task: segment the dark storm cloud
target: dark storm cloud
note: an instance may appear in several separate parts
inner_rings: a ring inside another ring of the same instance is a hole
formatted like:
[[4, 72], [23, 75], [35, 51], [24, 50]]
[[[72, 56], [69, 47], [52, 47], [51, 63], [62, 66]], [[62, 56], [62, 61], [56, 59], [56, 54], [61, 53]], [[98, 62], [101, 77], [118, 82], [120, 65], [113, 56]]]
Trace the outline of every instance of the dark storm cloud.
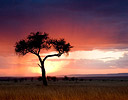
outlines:
[[94, 17], [99, 16], [107, 17], [114, 16], [116, 18], [123, 16], [121, 17], [127, 17], [128, 6], [128, 0], [94, 0], [1, 0], [0, 3], [0, 9], [1, 15], [2, 15], [6, 18], [17, 18], [29, 16], [29, 18], [35, 17], [40, 13], [43, 11], [46, 13], [49, 7], [50, 8], [54, 8], [52, 11], [56, 10], [55, 8], [59, 9], [67, 9], [69, 11], [73, 11], [78, 12], [76, 11], [83, 13], [89, 13], [93, 15]]
[[[86, 33], [88, 32], [82, 33], [81, 31], [80, 36], [80, 37], [84, 37], [85, 40], [96, 38], [102, 41], [102, 39], [106, 39], [105, 43], [108, 43], [109, 40], [112, 44], [127, 44], [128, 42], [127, 38], [128, 38], [127, 32], [128, 30], [128, 18], [127, 20], [128, 14], [128, 0], [77, 0], [0, 0], [0, 33], [6, 35], [17, 37], [21, 34], [26, 32], [37, 31], [41, 29], [48, 29], [44, 27], [53, 27], [53, 29], [57, 27], [59, 29], [63, 25], [65, 29], [68, 28], [73, 30], [74, 32], [76, 28], [83, 31], [88, 30], [84, 27], [92, 26], [92, 29], [89, 30], [95, 30], [98, 32]], [[95, 19], [98, 23], [98, 25], [93, 22]], [[65, 25], [65, 22], [70, 23], [69, 25]], [[108, 32], [111, 30], [117, 30], [113, 32]], [[73, 36], [77, 36], [77, 32], [73, 34], [75, 35]], [[57, 22], [56, 19], [60, 21]]]
[[128, 0], [122, 0], [124, 1], [120, 0], [53, 0], [57, 2], [51, 2], [50, 4], [50, 1], [51, 0], [47, 0], [49, 1], [49, 4], [48, 2], [46, 3], [50, 6], [58, 8], [60, 7], [61, 8], [67, 9], [73, 11], [79, 11], [89, 13], [93, 13], [97, 15], [103, 15], [104, 17], [106, 16], [110, 16], [111, 14], [111, 16], [115, 15], [113, 16], [124, 14], [128, 14], [126, 13], [128, 10]]
[[[40, 8], [40, 2], [38, 2], [39, 0], [36, 1], [36, 2], [33, 0], [1, 0], [0, 3], [0, 28], [2, 32], [1, 33], [5, 31], [7, 35], [10, 34], [16, 36], [14, 35], [18, 33], [19, 32], [17, 31], [22, 32], [22, 30], [26, 30], [24, 29], [29, 27], [27, 26], [32, 26], [32, 23], [36, 22], [37, 23], [40, 21], [36, 19], [41, 19], [39, 18], [43, 16], [40, 14], [44, 12], [42, 11], [43, 7], [43, 4], [41, 10]], [[7, 31], [10, 30], [9, 32]], [[14, 32], [16, 31], [17, 33]]]

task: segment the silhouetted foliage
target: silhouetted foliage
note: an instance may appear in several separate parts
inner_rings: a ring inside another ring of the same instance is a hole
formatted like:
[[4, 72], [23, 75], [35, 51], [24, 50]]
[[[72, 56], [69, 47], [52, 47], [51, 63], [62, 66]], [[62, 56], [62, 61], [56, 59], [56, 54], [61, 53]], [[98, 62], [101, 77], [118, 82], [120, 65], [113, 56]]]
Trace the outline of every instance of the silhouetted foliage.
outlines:
[[42, 77], [38, 77], [38, 79], [37, 77], [38, 81], [42, 81], [43, 80]]
[[68, 80], [70, 79], [66, 76], [64, 76], [63, 80]]
[[41, 51], [39, 50], [44, 48], [45, 49], [50, 49], [50, 47], [51, 47], [49, 43], [47, 43], [48, 35], [49, 34], [44, 33], [42, 36], [42, 33], [38, 32], [36, 33], [30, 33], [30, 35], [26, 38], [28, 39], [17, 41], [19, 42], [16, 42], [15, 48], [15, 52], [19, 55], [24, 55], [30, 52], [30, 53], [37, 54]]
[[51, 81], [51, 77], [49, 76], [47, 76], [47, 80], [50, 81]]
[[47, 80], [50, 81], [57, 81], [57, 80], [56, 76], [50, 77], [52, 76], [47, 76]]
[[84, 79], [79, 79], [80, 81], [84, 81]]
[[74, 77], [71, 77], [70, 80], [72, 81], [76, 81], [78, 79]]
[[51, 77], [51, 80], [55, 82], [56, 80], [57, 82], [57, 78], [54, 76], [55, 77]]
[[69, 43], [66, 44], [66, 41], [63, 39], [59, 39], [61, 40], [52, 40], [53, 47], [55, 48], [55, 51], [56, 49], [59, 53], [64, 54], [62, 53], [67, 53], [68, 55], [68, 53], [73, 46], [69, 45], [71, 44]]
[[[41, 69], [42, 73], [42, 77], [43, 83], [46, 87], [47, 86], [46, 75], [45, 73], [44, 62], [48, 57], [58, 56], [59, 58], [62, 54], [66, 53], [68, 56], [68, 53], [73, 46], [70, 45], [70, 43], [65, 43], [67, 42], [63, 39], [58, 39], [60, 40], [54, 39], [50, 39], [47, 33], [42, 34], [41, 32], [36, 32], [38, 33], [30, 33], [26, 39], [23, 39], [17, 42], [16, 42], [15, 46], [15, 50], [16, 54], [20, 55], [24, 55], [23, 56], [27, 54], [27, 53], [31, 53], [36, 55], [39, 59], [41, 65], [38, 64]], [[43, 49], [48, 50], [52, 47], [57, 51], [59, 52], [56, 54], [51, 55], [47, 55], [42, 61], [42, 59], [40, 55], [40, 50]]]

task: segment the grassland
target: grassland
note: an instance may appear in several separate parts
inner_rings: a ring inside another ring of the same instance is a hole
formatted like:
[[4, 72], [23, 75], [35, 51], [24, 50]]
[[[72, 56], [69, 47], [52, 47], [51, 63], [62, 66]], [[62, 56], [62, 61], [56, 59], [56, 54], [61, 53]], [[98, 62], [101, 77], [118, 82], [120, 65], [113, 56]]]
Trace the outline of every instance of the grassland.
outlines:
[[128, 100], [128, 81], [89, 81], [76, 81], [78, 82], [70, 81], [55, 81], [57, 82], [50, 81], [48, 82], [49, 86], [46, 87], [42, 86], [42, 82], [36, 80], [32, 82], [31, 81], [17, 82], [12, 82], [14, 81], [9, 82], [1, 81], [0, 84], [0, 100]]

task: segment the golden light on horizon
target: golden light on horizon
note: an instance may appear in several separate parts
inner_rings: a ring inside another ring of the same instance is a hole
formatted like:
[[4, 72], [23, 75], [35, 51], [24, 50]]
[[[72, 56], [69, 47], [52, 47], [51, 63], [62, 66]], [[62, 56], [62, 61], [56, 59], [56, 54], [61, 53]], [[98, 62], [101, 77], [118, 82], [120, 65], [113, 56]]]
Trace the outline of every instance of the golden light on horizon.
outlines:
[[[93, 74], [100, 73], [114, 73], [121, 72], [119, 73], [127, 72], [127, 67], [125, 67], [125, 62], [128, 52], [128, 51], [124, 50], [109, 50], [103, 51], [105, 50], [100, 50], [94, 49], [96, 50], [88, 51], [73, 51], [69, 53], [69, 56], [62, 55], [61, 57], [54, 57], [48, 58], [45, 62], [46, 75], [60, 75], [79, 74], [89, 74], [89, 73]], [[4, 57], [2, 58], [6, 60], [0, 61], [4, 63], [7, 60], [5, 59], [10, 59], [10, 61], [6, 62], [5, 66], [10, 66], [9, 68], [5, 68], [0, 70], [1, 71], [1, 75], [5, 75], [6, 73], [6, 76], [12, 75], [13, 76], [40, 76], [41, 74], [41, 70], [39, 66], [37, 65], [40, 63], [38, 59], [35, 55], [29, 54], [23, 57], [18, 57], [14, 55], [12, 55], [8, 57]], [[49, 53], [45, 53], [41, 54], [42, 59], [43, 59], [45, 55], [57, 53], [55, 52], [47, 52]], [[115, 61], [118, 61], [119, 63], [118, 65]], [[122, 66], [125, 68], [121, 68]], [[121, 67], [120, 66], [119, 64], [121, 64]], [[98, 68], [96, 67], [99, 66]], [[106, 66], [105, 68], [103, 67]]]
[[[70, 52], [69, 56], [68, 57], [64, 55], [62, 55], [62, 56], [58, 58], [59, 57], [54, 57], [48, 58], [45, 62], [45, 69], [47, 74], [57, 73], [66, 72], [65, 69], [63, 72], [63, 69], [68, 68], [70, 69], [71, 70], [73, 67], [76, 67], [74, 66], [73, 65], [71, 69], [69, 68], [71, 67], [71, 63], [75, 63], [78, 60], [85, 59], [92, 60], [92, 62], [93, 64], [93, 60], [97, 60], [97, 61], [99, 60], [105, 62], [119, 59], [124, 56], [125, 53], [127, 53], [127, 51], [107, 51], [97, 50], [93, 50], [91, 51], [76, 51]], [[40, 67], [32, 67], [31, 70], [32, 73], [36, 73], [41, 74], [41, 70]], [[50, 52], [48, 53], [41, 54], [44, 55], [53, 54], [56, 52]], [[109, 69], [109, 67], [113, 68], [116, 68], [116, 66], [112, 67], [114, 66], [108, 66]], [[39, 62], [38, 61], [38, 60], [39, 59], [35, 60], [35, 63]], [[85, 65], [85, 69], [88, 70], [90, 70], [91, 71], [90, 69], [87, 69], [86, 68], [87, 65]], [[88, 61], [84, 61], [87, 63], [90, 64], [91, 62], [88, 63]], [[96, 73], [93, 70], [92, 70], [92, 73]], [[81, 72], [82, 71], [78, 72], [81, 73]], [[83, 64], [82, 66], [84, 66]], [[81, 67], [80, 65], [79, 67]], [[89, 66], [87, 67], [89, 68]]]
[[[45, 66], [46, 74], [53, 73], [58, 71], [62, 69], [63, 67], [64, 66], [68, 64], [68, 62], [62, 61], [45, 61]], [[33, 73], [41, 74], [41, 70], [40, 67], [30, 67], [29, 70]]]

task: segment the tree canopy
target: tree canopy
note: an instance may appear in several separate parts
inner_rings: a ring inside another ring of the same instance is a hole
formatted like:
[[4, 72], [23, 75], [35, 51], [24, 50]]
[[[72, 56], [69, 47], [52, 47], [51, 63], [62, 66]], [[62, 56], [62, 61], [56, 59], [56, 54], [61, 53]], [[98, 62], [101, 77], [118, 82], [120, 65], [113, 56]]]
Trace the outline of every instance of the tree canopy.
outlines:
[[39, 32], [35, 33], [30, 33], [26, 39], [23, 39], [17, 42], [16, 42], [15, 46], [15, 50], [16, 54], [20, 55], [24, 55], [28, 53], [32, 53], [37, 55], [39, 54], [41, 49], [45, 49], [47, 50], [51, 48], [52, 47], [57, 51], [58, 51], [60, 55], [64, 53], [65, 53], [69, 54], [68, 53], [73, 46], [70, 45], [70, 43], [65, 43], [67, 42], [63, 39], [58, 39], [60, 40], [54, 39], [50, 39], [48, 34], [44, 32], [44, 34], [40, 33], [42, 32]]

